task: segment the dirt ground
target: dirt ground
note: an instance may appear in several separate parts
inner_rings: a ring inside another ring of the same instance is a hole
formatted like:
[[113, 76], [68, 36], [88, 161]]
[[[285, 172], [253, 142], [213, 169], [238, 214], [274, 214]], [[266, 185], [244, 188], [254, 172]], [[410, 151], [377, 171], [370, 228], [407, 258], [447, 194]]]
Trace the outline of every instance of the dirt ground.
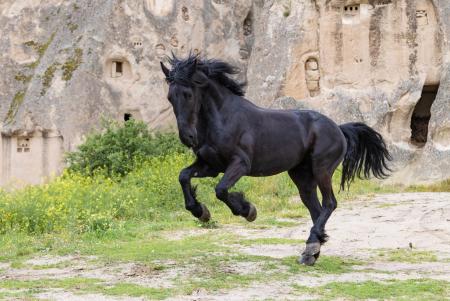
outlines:
[[[281, 280], [256, 282], [242, 288], [222, 289], [212, 292], [200, 289], [189, 295], [178, 295], [167, 300], [313, 300], [317, 298], [313, 293], [294, 293], [293, 289], [295, 285], [313, 288], [333, 282], [352, 282], [418, 279], [450, 280], [450, 193], [404, 193], [396, 194], [378, 195], [340, 204], [327, 225], [327, 232], [331, 238], [322, 248], [321, 255], [359, 260], [365, 264], [356, 265], [349, 271], [336, 274], [307, 275], [301, 272]], [[147, 273], [144, 266], [137, 263], [127, 263], [102, 266], [89, 266], [89, 257], [75, 256], [33, 258], [28, 261], [26, 267], [13, 268], [6, 263], [0, 266], [0, 279], [31, 280], [54, 278], [77, 277], [95, 278], [113, 282], [125, 282], [151, 287], [176, 287], [177, 276], [196, 269], [196, 266], [173, 267], [156, 274]], [[298, 219], [294, 227], [276, 227], [265, 229], [258, 229], [242, 226], [224, 226], [224, 230], [239, 236], [253, 239], [266, 238], [306, 239], [311, 225], [310, 220]], [[236, 245], [239, 253], [277, 258], [299, 255], [305, 245], [271, 243], [267, 244]], [[79, 294], [61, 289], [53, 289], [33, 295], [36, 299], [72, 301], [77, 300], [148, 300], [143, 297], [118, 297], [99, 294]], [[437, 257], [433, 260], [385, 259], [398, 249], [429, 252]], [[242, 275], [259, 269], [258, 264], [241, 262], [232, 266], [226, 267]], [[173, 233], [169, 239], [200, 235], [214, 230], [201, 229]], [[44, 269], [32, 269], [31, 265], [56, 265], [56, 267]], [[63, 262], [67, 264], [59, 266]]]

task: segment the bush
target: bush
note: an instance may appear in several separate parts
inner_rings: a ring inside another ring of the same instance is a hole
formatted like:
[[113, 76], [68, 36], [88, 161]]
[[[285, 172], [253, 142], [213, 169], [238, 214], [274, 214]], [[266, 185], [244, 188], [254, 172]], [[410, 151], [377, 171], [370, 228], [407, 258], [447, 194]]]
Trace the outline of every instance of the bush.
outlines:
[[65, 171], [62, 176], [55, 179], [51, 183], [39, 186], [29, 186], [23, 189], [10, 192], [0, 191], [0, 234], [15, 231], [36, 234], [68, 231], [73, 233], [96, 232], [102, 232], [107, 230], [116, 222], [122, 220], [134, 220], [159, 221], [171, 220], [170, 216], [184, 212], [184, 204], [180, 187], [178, 181], [178, 174], [181, 169], [191, 163], [193, 159], [191, 154], [172, 154], [162, 157], [154, 157], [140, 163], [139, 166], [118, 181], [101, 174], [86, 176], [76, 172]]
[[124, 176], [136, 167], [136, 164], [146, 158], [153, 157], [162, 156], [175, 153], [183, 153], [189, 151], [179, 141], [177, 135], [172, 133], [162, 134], [160, 133], [152, 134], [143, 122], [130, 120], [122, 124], [112, 121], [103, 121], [103, 130], [99, 133], [93, 133], [89, 135], [84, 143], [78, 147], [78, 151], [73, 152], [68, 154], [66, 158], [70, 171], [74, 171], [91, 176], [97, 172], [105, 172], [107, 176]]

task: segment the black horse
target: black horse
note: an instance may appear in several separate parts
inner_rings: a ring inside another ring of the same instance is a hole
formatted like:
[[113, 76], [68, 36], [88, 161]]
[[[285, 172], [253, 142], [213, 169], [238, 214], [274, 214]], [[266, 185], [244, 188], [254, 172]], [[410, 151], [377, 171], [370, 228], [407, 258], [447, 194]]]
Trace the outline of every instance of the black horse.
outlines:
[[[185, 200], [186, 209], [201, 221], [207, 221], [211, 218], [208, 209], [196, 199], [195, 190], [191, 185], [191, 177], [216, 177], [220, 173], [225, 173], [215, 189], [217, 198], [224, 202], [231, 210], [234, 215], [239, 215], [251, 222], [255, 220], [257, 215], [256, 208], [244, 198], [242, 193], [228, 191], [242, 176], [270, 176], [286, 171], [298, 188], [301, 199], [310, 212], [314, 225], [311, 230], [300, 262], [312, 266], [319, 256], [321, 246], [327, 239], [324, 226], [337, 204], [332, 188], [332, 175], [339, 164], [343, 161], [341, 188], [349, 185], [356, 175], [368, 177], [372, 174], [380, 179], [386, 177], [388, 172], [387, 161], [391, 159], [381, 135], [363, 123], [349, 123], [338, 126], [332, 120], [317, 112], [309, 110], [273, 110], [261, 108], [244, 98], [243, 86], [228, 76], [239, 72], [236, 68], [222, 61], [202, 59], [195, 55], [191, 55], [186, 59], [180, 59], [174, 56], [168, 59], [172, 67], [170, 71], [161, 61], [161, 66], [169, 86], [168, 99], [173, 107], [182, 143], [193, 149], [197, 159], [194, 163], [181, 171], [179, 178]], [[321, 205], [317, 195], [318, 186], [323, 197]]]

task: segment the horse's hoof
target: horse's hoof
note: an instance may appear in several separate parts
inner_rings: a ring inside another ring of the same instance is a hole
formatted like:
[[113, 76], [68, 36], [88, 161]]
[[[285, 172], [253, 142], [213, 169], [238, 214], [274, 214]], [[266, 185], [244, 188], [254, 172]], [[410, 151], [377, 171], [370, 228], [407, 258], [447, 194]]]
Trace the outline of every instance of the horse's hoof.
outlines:
[[312, 256], [320, 253], [320, 250], [321, 246], [320, 242], [314, 242], [312, 243], [307, 243], [304, 252], [303, 251], [302, 255], [307, 255]]
[[209, 211], [205, 205], [201, 204], [200, 203], [202, 210], [202, 215], [198, 218], [200, 221], [205, 223], [210, 221], [211, 215]]
[[302, 255], [298, 260], [300, 264], [308, 266], [312, 266], [314, 265], [316, 261], [316, 257], [313, 255]]
[[254, 205], [250, 204], [249, 203], [250, 209], [249, 207], [249, 212], [247, 216], [248, 217], [245, 217], [248, 222], [253, 222], [257, 217], [257, 210]]
[[314, 264], [320, 255], [320, 249], [321, 245], [318, 241], [313, 243], [307, 243], [304, 251], [301, 258], [299, 258], [299, 263], [302, 264], [310, 266], [314, 265]]

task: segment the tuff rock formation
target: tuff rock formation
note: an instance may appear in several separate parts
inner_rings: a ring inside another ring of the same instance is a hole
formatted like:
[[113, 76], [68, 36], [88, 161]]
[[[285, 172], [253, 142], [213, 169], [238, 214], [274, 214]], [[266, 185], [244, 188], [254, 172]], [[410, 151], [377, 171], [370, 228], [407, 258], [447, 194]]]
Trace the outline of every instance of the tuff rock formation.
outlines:
[[172, 51], [181, 56], [191, 51], [226, 60], [241, 68], [239, 79], [248, 81], [247, 97], [261, 106], [283, 108], [311, 108], [323, 112], [339, 123], [358, 120], [368, 123], [384, 135], [395, 158], [395, 173], [391, 180], [406, 183], [435, 181], [450, 177], [450, 2], [443, 0], [145, 0], [138, 1], [122, 0], [3, 0], [0, 4], [0, 63], [3, 71], [0, 77], [1, 185], [16, 182], [38, 183], [61, 170], [63, 153], [75, 149], [89, 131], [98, 126], [102, 117], [123, 120], [131, 117], [143, 120], [156, 129], [174, 127], [173, 115], [166, 99], [167, 88], [158, 62]]

